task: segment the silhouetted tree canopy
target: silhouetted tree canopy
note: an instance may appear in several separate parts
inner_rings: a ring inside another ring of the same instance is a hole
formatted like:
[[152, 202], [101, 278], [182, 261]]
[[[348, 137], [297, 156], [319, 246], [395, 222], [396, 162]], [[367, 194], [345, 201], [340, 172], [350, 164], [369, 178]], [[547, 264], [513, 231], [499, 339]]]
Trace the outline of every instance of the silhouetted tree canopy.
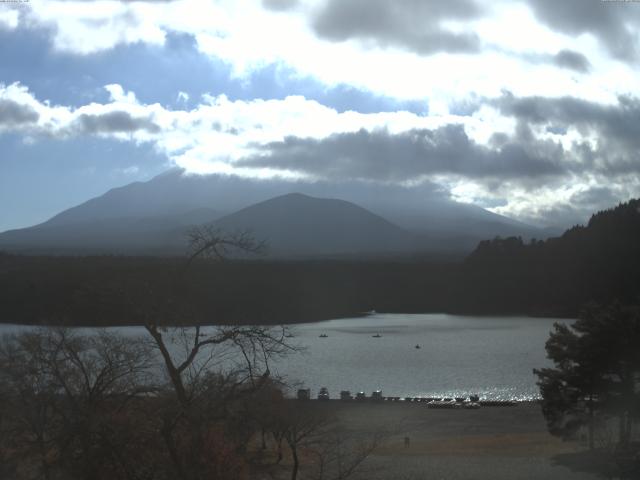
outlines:
[[592, 300], [605, 304], [617, 299], [625, 303], [634, 303], [640, 294], [640, 200], [631, 200], [614, 208], [594, 214], [586, 226], [576, 226], [565, 232], [561, 237], [540, 241], [531, 240], [528, 244], [519, 238], [498, 238], [481, 242], [465, 262], [465, 275], [471, 298], [463, 300], [478, 310], [489, 309], [495, 304], [514, 311], [575, 316], [582, 306]]
[[566, 437], [573, 435], [584, 424], [589, 427], [590, 446], [593, 447], [593, 435], [597, 417], [606, 414], [618, 417], [618, 441], [625, 445], [630, 439], [633, 420], [640, 412], [640, 306], [624, 307], [617, 303], [606, 306], [591, 305], [585, 309], [578, 320], [570, 326], [557, 323], [546, 344], [547, 357], [554, 362], [554, 367], [535, 370], [543, 399], [542, 407], [550, 432], [555, 435]]

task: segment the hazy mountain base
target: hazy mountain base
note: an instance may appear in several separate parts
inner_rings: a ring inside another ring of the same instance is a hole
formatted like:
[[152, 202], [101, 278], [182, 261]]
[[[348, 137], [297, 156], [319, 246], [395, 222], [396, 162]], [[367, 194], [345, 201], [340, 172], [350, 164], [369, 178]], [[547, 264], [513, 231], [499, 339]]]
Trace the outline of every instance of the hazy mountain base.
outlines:
[[481, 314], [517, 314], [574, 317], [589, 300], [605, 304], [616, 300], [630, 304], [638, 299], [640, 279], [640, 200], [634, 200], [593, 216], [588, 225], [571, 229], [560, 238], [526, 243], [520, 238], [497, 239], [484, 242], [463, 262], [438, 262], [412, 257], [396, 260], [250, 261], [196, 262], [187, 271], [185, 258], [119, 257], [37, 257], [0, 255], [0, 321], [7, 323], [58, 323], [92, 325], [141, 324], [150, 320], [166, 324], [224, 323], [269, 324], [304, 322], [359, 314], [372, 310], [397, 313], [438, 312]]
[[[186, 233], [191, 226], [213, 223], [226, 230], [252, 230], [257, 238], [270, 244], [268, 257], [284, 259], [349, 256], [363, 257], [416, 254], [464, 256], [471, 252], [480, 240], [498, 235], [521, 235], [527, 238], [546, 237], [549, 233], [474, 206], [455, 202], [429, 190], [407, 189], [355, 184], [330, 185], [321, 183], [258, 181], [229, 176], [189, 176], [175, 170], [143, 183], [135, 183], [119, 188], [62, 212], [40, 225], [0, 233], [0, 248], [16, 253], [69, 255], [90, 254], [181, 255], [187, 247]], [[292, 189], [306, 193], [289, 193]]]

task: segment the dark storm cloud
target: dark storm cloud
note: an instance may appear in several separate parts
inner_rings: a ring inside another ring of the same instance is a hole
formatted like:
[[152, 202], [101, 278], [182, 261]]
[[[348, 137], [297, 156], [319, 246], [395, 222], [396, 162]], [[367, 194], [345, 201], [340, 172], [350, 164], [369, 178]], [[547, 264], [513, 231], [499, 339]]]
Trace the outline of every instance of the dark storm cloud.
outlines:
[[585, 74], [591, 72], [591, 63], [587, 57], [581, 53], [573, 50], [563, 49], [554, 54], [525, 52], [519, 52], [508, 49], [491, 47], [491, 49], [506, 56], [525, 61], [533, 65], [552, 65], [559, 68], [570, 70], [581, 74]]
[[264, 8], [275, 11], [284, 11], [292, 9], [298, 5], [298, 0], [262, 0], [262, 4]]
[[460, 53], [480, 51], [480, 42], [478, 36], [472, 33], [457, 33], [442, 28], [439, 22], [447, 20], [467, 20], [479, 17], [483, 13], [473, 0], [450, 0], [446, 2], [430, 0], [329, 0], [314, 18], [312, 26], [316, 34], [321, 38], [332, 41], [341, 41], [356, 39], [373, 42], [382, 47], [399, 47], [426, 55], [438, 52]]
[[488, 101], [504, 114], [532, 124], [549, 125], [557, 129], [561, 128], [574, 127], [582, 133], [594, 132], [598, 133], [603, 141], [610, 141], [614, 140], [629, 148], [640, 148], [640, 99], [628, 96], [619, 96], [617, 105], [605, 105], [568, 96], [556, 98], [534, 96], [528, 97], [516, 97], [507, 91], [500, 99]]
[[582, 225], [586, 224], [593, 213], [600, 210], [610, 208], [621, 201], [629, 200], [629, 195], [617, 193], [615, 190], [604, 186], [595, 186], [586, 190], [580, 191], [572, 195], [568, 201], [561, 201], [550, 207], [537, 211], [535, 217], [528, 217], [526, 216], [522, 219], [534, 223], [540, 223], [544, 226], [557, 227], [558, 235], [565, 229], [574, 225]]
[[143, 130], [152, 133], [157, 133], [160, 129], [156, 124], [147, 117], [133, 117], [130, 113], [123, 111], [114, 111], [98, 115], [92, 114], [81, 114], [76, 121], [76, 125], [82, 132], [91, 134], [102, 133], [132, 133], [136, 131]]
[[628, 96], [620, 96], [617, 103], [612, 105], [601, 104], [571, 97], [548, 98], [544, 97], [516, 97], [508, 92], [498, 99], [490, 101], [502, 114], [516, 118], [519, 125], [523, 124], [540, 127], [547, 131], [563, 135], [572, 130], [582, 137], [572, 143], [569, 154], [581, 167], [581, 172], [599, 176], [604, 181], [619, 183], [626, 178], [637, 178], [640, 174], [640, 160], [637, 153], [640, 148], [640, 99]]
[[29, 123], [34, 123], [38, 121], [40, 115], [30, 106], [21, 104], [12, 100], [6, 99], [0, 99], [0, 126], [6, 126], [8, 127], [22, 125]]
[[531, 182], [551, 176], [561, 176], [566, 170], [561, 164], [562, 150], [557, 144], [534, 143], [530, 145], [507, 142], [499, 148], [493, 149], [477, 144], [467, 136], [463, 126], [451, 124], [434, 130], [416, 129], [394, 135], [384, 130], [335, 134], [320, 140], [304, 138], [290, 137], [281, 142], [275, 142], [262, 147], [264, 153], [240, 161], [238, 165], [249, 167], [267, 167], [304, 173], [323, 178], [343, 178], [398, 182], [414, 179], [425, 175], [449, 174], [478, 179], [522, 179]]
[[573, 70], [580, 73], [588, 73], [591, 67], [589, 60], [585, 56], [578, 52], [564, 49], [557, 53], [553, 58], [553, 63], [559, 67]]
[[636, 60], [638, 56], [637, 41], [637, 30], [640, 23], [640, 5], [634, 2], [591, 0], [528, 0], [534, 13], [539, 20], [555, 30], [568, 35], [578, 35], [586, 33], [594, 35], [615, 58], [626, 61]]
[[620, 200], [619, 196], [610, 188], [605, 186], [600, 186], [596, 187], [592, 187], [586, 190], [573, 194], [570, 200], [573, 206], [587, 209], [589, 211], [593, 211], [603, 205], [613, 205]]

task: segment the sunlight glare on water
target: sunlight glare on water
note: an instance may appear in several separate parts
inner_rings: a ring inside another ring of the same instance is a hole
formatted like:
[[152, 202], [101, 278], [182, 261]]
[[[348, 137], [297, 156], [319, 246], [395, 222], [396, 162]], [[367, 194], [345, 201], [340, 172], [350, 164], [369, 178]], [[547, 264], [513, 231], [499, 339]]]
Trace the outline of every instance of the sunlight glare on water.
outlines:
[[571, 320], [522, 317], [480, 317], [437, 314], [377, 314], [364, 317], [333, 320], [317, 323], [295, 325], [292, 329], [295, 343], [307, 349], [303, 354], [278, 362], [278, 373], [290, 379], [298, 380], [306, 387], [316, 391], [322, 386], [327, 386], [335, 399], [341, 390], [364, 391], [368, 396], [373, 390], [381, 389], [384, 395], [448, 397], [479, 394], [482, 398], [496, 400], [530, 400], [540, 397], [532, 370], [549, 365], [544, 347], [554, 322], [571, 322]]

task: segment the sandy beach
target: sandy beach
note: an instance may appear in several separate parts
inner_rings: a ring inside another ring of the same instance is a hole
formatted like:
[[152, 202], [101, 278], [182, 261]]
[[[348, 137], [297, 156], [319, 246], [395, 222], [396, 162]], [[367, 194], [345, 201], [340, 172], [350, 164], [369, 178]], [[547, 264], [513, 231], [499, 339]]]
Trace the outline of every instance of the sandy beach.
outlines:
[[[462, 479], [564, 479], [596, 479], [597, 475], [581, 471], [575, 466], [587, 448], [578, 442], [565, 442], [548, 434], [539, 404], [523, 403], [510, 407], [486, 407], [476, 410], [428, 409], [425, 404], [405, 403], [365, 403], [332, 401], [321, 405], [314, 401], [314, 408], [331, 409], [345, 429], [367, 436], [386, 431], [385, 440], [366, 461], [358, 479], [400, 479], [404, 480], [433, 479], [453, 480]], [[405, 446], [405, 437], [409, 437], [409, 446]]]

